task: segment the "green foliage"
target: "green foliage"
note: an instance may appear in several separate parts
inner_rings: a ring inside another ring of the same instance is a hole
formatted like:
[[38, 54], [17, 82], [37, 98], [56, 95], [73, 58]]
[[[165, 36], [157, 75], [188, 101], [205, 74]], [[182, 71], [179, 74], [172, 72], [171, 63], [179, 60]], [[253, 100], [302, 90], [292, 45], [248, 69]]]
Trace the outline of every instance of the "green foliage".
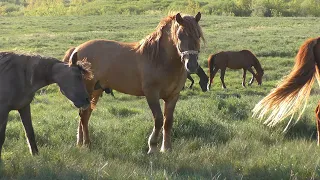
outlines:
[[152, 0], [154, 1], [146, 0], [133, 1], [125, 0], [43, 0], [3, 0], [0, 4], [0, 15], [13, 16], [21, 15], [32, 16], [48, 16], [71, 15], [94, 15], [117, 14], [131, 15], [144, 14], [165, 14], [172, 11], [180, 11], [191, 14], [195, 14], [200, 11], [204, 14], [212, 15], [235, 16], [249, 16], [268, 17], [291, 16], [320, 16], [320, 4], [319, 0], [217, 0], [213, 1], [209, 0], [190, 0], [186, 1], [182, 0]]
[[[176, 107], [172, 134], [173, 148], [172, 152], [164, 154], [160, 153], [150, 156], [146, 154], [148, 146], [147, 141], [153, 127], [152, 114], [144, 97], [137, 97], [123, 94], [115, 91], [115, 98], [104, 93], [93, 112], [89, 123], [91, 143], [91, 149], [75, 147], [78, 122], [78, 110], [59, 91], [58, 85], [50, 85], [37, 92], [31, 106], [33, 122], [40, 155], [33, 157], [29, 154], [24, 131], [19, 115], [15, 110], [10, 113], [3, 152], [3, 159], [0, 163], [0, 179], [209, 179], [320, 179], [319, 156], [320, 151], [316, 144], [316, 128], [314, 120], [314, 109], [319, 99], [319, 91], [316, 85], [301, 120], [286, 133], [282, 132], [286, 124], [287, 120], [273, 128], [266, 127], [258, 120], [251, 117], [251, 110], [258, 101], [273, 89], [280, 80], [289, 73], [293, 65], [295, 56], [299, 47], [307, 38], [319, 36], [320, 23], [318, 18], [308, 17], [300, 18], [225, 17], [204, 15], [200, 21], [206, 40], [206, 46], [202, 47], [199, 57], [199, 62], [207, 73], [206, 61], [210, 54], [225, 50], [235, 50], [248, 49], [256, 55], [265, 70], [262, 86], [258, 86], [256, 82], [246, 88], [242, 88], [242, 70], [226, 70], [225, 81], [228, 89], [223, 91], [218, 73], [209, 92], [202, 92], [198, 84], [199, 78], [195, 75], [191, 75], [195, 80], [194, 89], [183, 89]], [[62, 58], [66, 50], [91, 39], [107, 39], [126, 42], [138, 41], [153, 31], [163, 16], [153, 12], [140, 11], [144, 15], [133, 15], [129, 13], [102, 16], [4, 17], [0, 17], [0, 50], [37, 54]], [[78, 13], [88, 13], [91, 8], [100, 6], [93, 13], [108, 12], [109, 5], [103, 6], [96, 1], [87, 1], [83, 9], [79, 9]], [[180, 4], [165, 0], [166, 8], [178, 7]], [[237, 1], [233, 6], [238, 8], [246, 1]], [[209, 0], [206, 5], [197, 0], [200, 8], [209, 5]], [[161, 7], [159, 1], [154, 1], [154, 7]], [[68, 6], [72, 9], [78, 8], [71, 2]], [[252, 76], [247, 72], [247, 83]], [[133, 4], [141, 1], [129, 1]], [[186, 86], [191, 85], [187, 79]], [[117, 2], [122, 5], [125, 1]], [[141, 7], [139, 3], [135, 8]]]

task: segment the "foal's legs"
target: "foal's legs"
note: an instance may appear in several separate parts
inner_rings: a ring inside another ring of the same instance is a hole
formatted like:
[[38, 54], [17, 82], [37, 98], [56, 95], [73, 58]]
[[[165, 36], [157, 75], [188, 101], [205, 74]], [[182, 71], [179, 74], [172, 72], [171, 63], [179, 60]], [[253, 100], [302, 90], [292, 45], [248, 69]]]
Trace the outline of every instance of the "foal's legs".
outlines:
[[317, 132], [317, 144], [319, 147], [320, 143], [320, 101], [317, 106], [315, 111], [316, 117]]
[[27, 137], [29, 148], [31, 154], [34, 155], [38, 154], [38, 150], [35, 139], [34, 131], [31, 120], [30, 104], [23, 108], [19, 110], [18, 110], [23, 124], [24, 126], [25, 132]]
[[188, 87], [191, 89], [194, 83], [194, 81], [190, 74], [188, 72], [187, 78], [191, 81], [191, 85]]
[[160, 105], [159, 100], [159, 96], [154, 94], [154, 95], [149, 94], [151, 95], [146, 95], [146, 98], [149, 106], [152, 112], [154, 119], [154, 127], [152, 132], [150, 136], [149, 137], [148, 143], [149, 145], [149, 149], [148, 154], [154, 153], [156, 150], [159, 133], [163, 125], [163, 116]]
[[210, 79], [209, 88], [210, 88], [214, 78], [219, 69], [218, 68], [214, 68], [212, 71], [212, 73], [210, 75]]
[[93, 93], [91, 95], [91, 106], [85, 110], [79, 110], [80, 122], [79, 121], [77, 140], [77, 144], [78, 146], [82, 146], [83, 144], [89, 147], [90, 145], [89, 131], [88, 128], [89, 119], [94, 108], [94, 107], [97, 103], [102, 91], [100, 88], [99, 90], [93, 91]]
[[252, 77], [248, 84], [249, 85], [251, 85], [254, 81], [256, 75], [255, 74], [252, 68], [251, 67], [247, 69], [252, 75]]
[[247, 69], [243, 68], [243, 77], [242, 86], [245, 87], [246, 87], [245, 83], [246, 79], [246, 70]]
[[161, 148], [161, 152], [164, 152], [171, 149], [171, 133], [173, 122], [173, 115], [177, 100], [178, 100], [179, 96], [179, 94], [178, 94], [174, 96], [166, 100], [165, 99], [164, 112], [164, 116], [165, 116], [163, 128], [163, 139]]
[[1, 110], [0, 111], [0, 161], [1, 159], [1, 153], [2, 147], [4, 143], [5, 139], [5, 135], [6, 127], [8, 119], [8, 115], [9, 111]]
[[222, 84], [222, 86], [225, 90], [226, 88], [226, 84], [225, 86], [224, 80], [225, 72], [226, 68], [222, 68], [220, 73], [220, 77]]

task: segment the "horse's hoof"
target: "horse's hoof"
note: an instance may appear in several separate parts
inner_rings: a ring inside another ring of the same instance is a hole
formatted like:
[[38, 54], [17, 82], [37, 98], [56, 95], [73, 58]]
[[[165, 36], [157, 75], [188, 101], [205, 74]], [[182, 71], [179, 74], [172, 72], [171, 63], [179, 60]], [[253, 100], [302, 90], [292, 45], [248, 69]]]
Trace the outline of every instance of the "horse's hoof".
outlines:
[[150, 155], [155, 153], [156, 152], [156, 148], [154, 147], [155, 148], [150, 147], [148, 153], [146, 153]]
[[163, 153], [171, 152], [173, 150], [170, 148], [161, 148], [160, 152]]

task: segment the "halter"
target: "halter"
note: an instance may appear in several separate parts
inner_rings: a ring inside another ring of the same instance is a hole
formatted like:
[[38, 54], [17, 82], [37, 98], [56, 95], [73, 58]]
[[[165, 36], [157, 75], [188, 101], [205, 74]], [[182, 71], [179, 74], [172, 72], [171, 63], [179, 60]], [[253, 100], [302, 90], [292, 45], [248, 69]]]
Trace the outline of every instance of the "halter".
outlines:
[[194, 50], [186, 50], [188, 51], [179, 52], [179, 53], [181, 57], [181, 63], [183, 61], [183, 57], [186, 55], [197, 55], [200, 53], [198, 51]]

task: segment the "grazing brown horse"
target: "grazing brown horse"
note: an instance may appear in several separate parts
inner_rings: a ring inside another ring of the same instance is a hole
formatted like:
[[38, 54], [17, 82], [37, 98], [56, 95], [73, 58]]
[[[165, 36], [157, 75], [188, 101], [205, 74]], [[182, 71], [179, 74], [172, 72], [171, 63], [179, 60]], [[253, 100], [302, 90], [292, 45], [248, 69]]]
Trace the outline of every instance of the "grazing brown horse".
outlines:
[[67, 65], [56, 59], [37, 56], [23, 55], [7, 52], [1, 52], [0, 55], [0, 158], [1, 156], [1, 151], [5, 138], [5, 132], [8, 119], [8, 115], [11, 110], [18, 110], [24, 126], [31, 154], [33, 155], [38, 153], [38, 149], [36, 144], [34, 132], [31, 120], [30, 104], [34, 97], [37, 90], [52, 83], [57, 83], [62, 93], [73, 102], [75, 106], [83, 110], [89, 107], [90, 103], [88, 94], [85, 88], [85, 84], [82, 80], [82, 74], [84, 74], [86, 78], [90, 79], [91, 75], [89, 69], [91, 64], [84, 62], [77, 62], [77, 59], [72, 59], [70, 66]]
[[[294, 114], [299, 108], [303, 104], [305, 105], [297, 119], [298, 121], [304, 110], [313, 85], [315, 79], [320, 80], [319, 76], [320, 52], [320, 37], [317, 38], [309, 39], [301, 46], [298, 53], [296, 57], [295, 64], [292, 70], [288, 76], [274, 89], [264, 98], [257, 104], [253, 110], [254, 116], [257, 116], [262, 119], [266, 115], [270, 112], [269, 116], [264, 123], [269, 126], [273, 126], [285, 118], [291, 115], [291, 118], [285, 130], [287, 129], [292, 119]], [[320, 117], [319, 104], [316, 110], [317, 124], [318, 141], [318, 145], [320, 144], [319, 119]]]
[[[208, 89], [207, 90], [207, 86], [209, 79], [208, 81], [208, 77], [204, 71], [201, 67], [202, 66], [199, 66], [197, 71], [196, 73], [200, 79], [199, 84], [203, 92], [207, 91]], [[192, 89], [194, 82], [193, 78], [192, 78], [190, 73], [188, 73], [187, 77], [191, 82], [191, 86], [190, 84], [189, 88]]]
[[[110, 88], [118, 91], [124, 93], [137, 96], [145, 96], [154, 118], [154, 127], [148, 141], [149, 147], [148, 153], [155, 152], [160, 131], [163, 126], [163, 138], [161, 151], [165, 151], [171, 149], [171, 132], [173, 121], [173, 114], [180, 91], [184, 85], [187, 75], [187, 71], [191, 73], [196, 73], [198, 66], [198, 55], [200, 48], [200, 40], [204, 40], [201, 28], [198, 23], [201, 17], [199, 12], [195, 17], [187, 15], [183, 16], [179, 14], [169, 16], [161, 20], [155, 31], [144, 38], [139, 42], [129, 43], [118, 42], [109, 40], [94, 40], [88, 41], [80, 45], [73, 51], [71, 55], [67, 53], [64, 59], [72, 58], [85, 59], [91, 63], [94, 76], [93, 80], [86, 80], [86, 85], [91, 101], [92, 107], [84, 111], [80, 111], [80, 124], [79, 122], [77, 145], [90, 145], [88, 129], [88, 123], [93, 108], [97, 103], [101, 93], [106, 88]], [[159, 100], [164, 99], [164, 115], [162, 112]], [[98, 90], [93, 87], [103, 87]], [[75, 52], [79, 53], [76, 56]]]
[[[242, 86], [245, 87], [246, 73], [246, 71], [249, 71], [253, 75], [249, 83], [250, 86], [253, 82], [255, 77], [256, 78], [259, 85], [261, 85], [262, 81], [262, 77], [264, 73], [264, 71], [262, 68], [260, 63], [253, 53], [248, 50], [244, 50], [240, 51], [230, 51], [220, 52], [209, 56], [208, 61], [208, 66], [210, 74], [210, 83], [207, 88], [210, 88], [214, 77], [218, 70], [220, 69], [221, 71], [220, 77], [222, 84], [222, 86], [225, 90], [226, 86], [224, 80], [225, 72], [227, 67], [231, 69], [243, 69], [243, 77]], [[253, 72], [252, 66], [256, 69], [257, 73]]]

